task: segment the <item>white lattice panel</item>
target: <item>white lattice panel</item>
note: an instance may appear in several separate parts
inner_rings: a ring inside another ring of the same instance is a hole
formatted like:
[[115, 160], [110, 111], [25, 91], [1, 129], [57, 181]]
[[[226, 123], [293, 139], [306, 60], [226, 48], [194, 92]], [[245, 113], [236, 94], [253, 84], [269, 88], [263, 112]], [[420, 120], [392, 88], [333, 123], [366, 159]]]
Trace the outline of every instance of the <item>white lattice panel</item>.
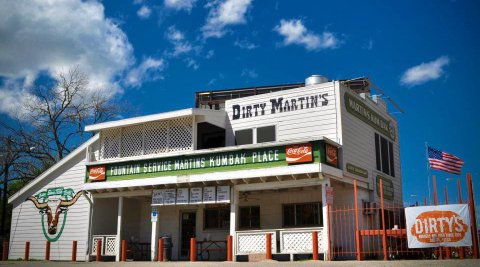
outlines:
[[101, 135], [102, 137], [101, 154], [101, 158], [104, 159], [118, 158], [120, 155], [120, 144], [121, 130], [119, 129], [111, 129], [113, 130], [108, 130], [102, 131]]
[[261, 253], [265, 253], [266, 249], [266, 234], [271, 233], [272, 235], [271, 239], [272, 243], [271, 245], [272, 249], [272, 253], [276, 253], [276, 233], [274, 232], [245, 232], [241, 233], [237, 233], [236, 238], [237, 236], [237, 254], [246, 254]]
[[182, 117], [170, 121], [169, 138], [169, 151], [179, 151], [192, 150], [193, 146], [193, 136], [192, 117]]
[[96, 241], [100, 240], [101, 241], [101, 245], [102, 247], [100, 248], [101, 252], [102, 255], [104, 251], [103, 252], [102, 248], [104, 244], [104, 237], [102, 236], [94, 236], [92, 239], [92, 252], [91, 252], [94, 256], [97, 252], [97, 246], [98, 242]]
[[155, 122], [149, 123], [145, 125], [144, 150], [145, 155], [152, 154], [157, 154], [164, 153], [168, 152], [168, 121], [159, 121]]
[[105, 243], [104, 254], [107, 255], [116, 255], [116, 237], [114, 236], [110, 237], [105, 237]]
[[[312, 253], [312, 230], [307, 230], [297, 229], [299, 230], [294, 230], [280, 231], [280, 243], [281, 253]], [[323, 229], [317, 229], [318, 235], [318, 252], [324, 252], [323, 245]]]
[[137, 125], [133, 126], [125, 127], [122, 130], [121, 153], [121, 157], [141, 156], [143, 153], [143, 139], [144, 129], [143, 125]]

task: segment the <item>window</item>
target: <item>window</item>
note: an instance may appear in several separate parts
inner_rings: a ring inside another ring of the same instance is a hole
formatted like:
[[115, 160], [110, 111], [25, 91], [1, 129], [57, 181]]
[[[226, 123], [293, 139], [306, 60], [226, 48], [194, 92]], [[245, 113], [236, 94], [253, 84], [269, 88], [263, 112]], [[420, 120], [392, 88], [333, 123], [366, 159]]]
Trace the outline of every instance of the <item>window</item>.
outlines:
[[316, 203], [292, 204], [283, 204], [283, 227], [296, 227], [319, 226], [323, 225], [321, 202], [314, 202]]
[[267, 126], [265, 127], [258, 127], [257, 130], [257, 143], [270, 142], [272, 142], [276, 140], [276, 135], [275, 126]]
[[230, 223], [230, 208], [228, 207], [221, 207], [219, 208], [205, 208], [204, 211], [204, 230], [212, 230], [229, 229]]
[[240, 228], [260, 228], [260, 207], [258, 206], [252, 206], [248, 207], [240, 207]]
[[389, 175], [393, 177], [395, 176], [394, 165], [393, 143], [389, 141], [385, 138], [376, 133], [375, 134], [375, 146], [376, 160], [376, 164], [377, 170]]
[[251, 144], [253, 143], [253, 129], [246, 129], [244, 130], [239, 130], [235, 132], [235, 141], [236, 145], [240, 145]]

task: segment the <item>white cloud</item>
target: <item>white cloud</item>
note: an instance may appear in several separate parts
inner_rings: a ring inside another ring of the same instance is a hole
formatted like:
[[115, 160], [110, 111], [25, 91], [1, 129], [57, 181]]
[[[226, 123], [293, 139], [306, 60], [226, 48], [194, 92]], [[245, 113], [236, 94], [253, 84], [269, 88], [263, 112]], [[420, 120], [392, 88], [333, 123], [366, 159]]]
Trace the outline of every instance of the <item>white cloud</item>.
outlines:
[[188, 67], [193, 68], [195, 70], [196, 70], [200, 67], [198, 63], [193, 59], [192, 58], [188, 58], [184, 61], [186, 61]]
[[227, 0], [223, 2], [216, 1], [212, 3], [207, 5], [207, 7], [211, 8], [208, 15], [206, 23], [202, 28], [202, 32], [204, 39], [212, 37], [221, 38], [227, 31], [226, 26], [232, 25], [245, 24], [246, 20], [245, 16], [248, 10], [251, 5], [252, 0]]
[[[23, 100], [26, 96], [30, 96], [31, 87], [40, 73], [52, 76], [60, 72], [64, 72], [73, 67], [78, 66], [89, 78], [89, 90], [94, 91], [100, 91], [112, 96], [123, 91], [123, 86], [132, 84], [132, 75], [129, 82], [125, 81], [126, 75], [135, 64], [132, 47], [127, 36], [112, 19], [105, 17], [104, 6], [96, 1], [68, 0], [39, 1], [7, 1], [3, 3], [0, 12], [0, 79], [4, 81], [0, 88], [1, 96], [0, 100], [1, 112], [11, 114], [17, 110], [19, 105], [11, 106], [11, 99], [17, 99], [16, 103]], [[137, 71], [146, 67], [142, 64], [137, 67]], [[143, 81], [137, 78], [136, 87]]]
[[181, 10], [192, 11], [190, 10], [194, 7], [195, 3], [198, 0], [164, 0], [164, 3], [165, 7], [170, 8], [176, 10]]
[[247, 77], [253, 79], [257, 78], [258, 76], [258, 74], [255, 69], [243, 69], [241, 75], [242, 76]]
[[161, 73], [165, 67], [165, 63], [163, 59], [157, 59], [148, 57], [143, 60], [141, 64], [135, 68], [131, 69], [126, 76], [125, 83], [130, 86], [136, 87], [141, 86], [142, 82], [149, 81], [154, 81], [159, 79], [163, 79]]
[[214, 50], [209, 50], [206, 55], [205, 58], [208, 59], [212, 58], [214, 55], [215, 54]]
[[288, 45], [295, 44], [304, 46], [308, 50], [313, 51], [311, 50], [333, 49], [338, 48], [341, 42], [334, 33], [326, 31], [320, 34], [317, 34], [308, 30], [300, 19], [296, 19], [286, 20], [282, 19], [279, 24], [273, 29], [278, 33], [284, 38], [283, 43], [284, 45]]
[[234, 45], [242, 49], [251, 50], [259, 47], [255, 44], [244, 39], [245, 40], [236, 40], [234, 43]]
[[183, 54], [189, 53], [193, 48], [192, 44], [186, 40], [185, 39], [185, 35], [181, 31], [177, 30], [175, 26], [170, 26], [167, 31], [166, 33], [166, 37], [169, 42], [173, 45], [173, 51], [167, 54], [171, 56], [176, 57]]
[[149, 18], [151, 14], [152, 10], [147, 6], [143, 5], [137, 12], [137, 14], [140, 18], [145, 19]]
[[441, 56], [433, 61], [425, 63], [421, 63], [421, 64], [410, 68], [406, 70], [402, 76], [400, 81], [402, 85], [411, 86], [419, 85], [427, 82], [433, 80], [440, 78], [444, 73], [443, 68], [449, 64], [450, 60], [448, 56]]

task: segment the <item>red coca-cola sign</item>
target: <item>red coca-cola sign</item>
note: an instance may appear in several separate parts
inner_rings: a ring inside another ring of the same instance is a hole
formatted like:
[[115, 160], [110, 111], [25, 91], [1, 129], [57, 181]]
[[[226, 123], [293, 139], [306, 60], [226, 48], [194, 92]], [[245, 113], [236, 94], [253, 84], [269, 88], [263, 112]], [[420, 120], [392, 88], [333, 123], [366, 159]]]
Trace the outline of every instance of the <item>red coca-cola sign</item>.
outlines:
[[329, 144], [326, 144], [326, 160], [327, 164], [332, 165], [330, 166], [338, 167], [338, 151], [337, 147], [334, 146]]
[[313, 161], [312, 145], [308, 143], [304, 144], [290, 145], [286, 147], [286, 160], [288, 164], [304, 163]]
[[106, 169], [105, 165], [100, 165], [102, 166], [94, 166], [90, 167], [89, 172], [89, 180], [92, 181], [104, 181], [106, 178]]

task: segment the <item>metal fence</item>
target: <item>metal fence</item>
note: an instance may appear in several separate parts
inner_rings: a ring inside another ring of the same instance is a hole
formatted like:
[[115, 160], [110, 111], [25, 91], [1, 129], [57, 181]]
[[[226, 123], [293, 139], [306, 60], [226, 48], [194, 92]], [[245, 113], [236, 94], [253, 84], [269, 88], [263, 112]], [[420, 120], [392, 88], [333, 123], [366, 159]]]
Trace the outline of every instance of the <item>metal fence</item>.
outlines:
[[[409, 249], [407, 243], [407, 233], [405, 215], [405, 206], [396, 204], [384, 203], [382, 181], [380, 181], [380, 200], [376, 202], [365, 202], [359, 205], [356, 182], [354, 180], [354, 204], [337, 207], [328, 207], [328, 214], [330, 223], [329, 251], [328, 258], [332, 260], [368, 260], [381, 259], [385, 260], [406, 259], [430, 259], [479, 258], [478, 247], [478, 237], [471, 176], [467, 173], [467, 183], [469, 195], [468, 202], [471, 220], [472, 246], [468, 247], [441, 247], [422, 249]], [[446, 189], [444, 190], [445, 196], [445, 204], [462, 204], [460, 181], [458, 181], [458, 203], [449, 203]], [[438, 203], [435, 176], [433, 176], [434, 194], [432, 205], [444, 204]], [[427, 206], [427, 198], [423, 204]]]

